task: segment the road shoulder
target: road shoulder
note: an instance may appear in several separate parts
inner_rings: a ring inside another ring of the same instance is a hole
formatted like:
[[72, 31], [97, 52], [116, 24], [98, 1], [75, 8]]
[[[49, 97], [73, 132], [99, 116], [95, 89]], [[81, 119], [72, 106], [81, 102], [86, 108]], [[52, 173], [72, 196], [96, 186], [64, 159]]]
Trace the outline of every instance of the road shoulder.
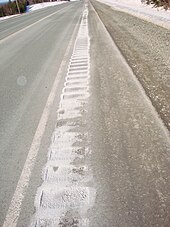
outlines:
[[158, 226], [167, 226], [169, 222], [169, 189], [170, 184], [169, 169], [169, 155], [170, 149], [169, 138], [169, 134], [160, 120], [142, 88], [134, 77], [133, 73], [124, 60], [122, 56], [96, 15], [90, 6], [89, 18], [91, 39], [91, 107], [90, 111], [91, 137], [92, 151], [91, 166], [93, 166], [93, 172], [97, 193], [95, 206], [90, 214], [91, 218], [91, 226]]

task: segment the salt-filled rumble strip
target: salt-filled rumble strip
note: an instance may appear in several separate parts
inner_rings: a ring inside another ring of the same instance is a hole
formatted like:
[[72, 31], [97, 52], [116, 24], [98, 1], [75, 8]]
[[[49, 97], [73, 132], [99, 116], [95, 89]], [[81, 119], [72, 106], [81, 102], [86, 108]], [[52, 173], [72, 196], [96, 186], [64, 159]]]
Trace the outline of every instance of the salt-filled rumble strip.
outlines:
[[35, 200], [35, 213], [31, 221], [30, 227], [44, 227], [48, 226], [52, 227], [61, 226], [89, 226], [89, 221], [87, 217], [87, 212], [93, 205], [95, 197], [95, 190], [92, 183], [93, 176], [91, 171], [86, 163], [90, 152], [88, 144], [88, 134], [86, 118], [87, 112], [87, 106], [89, 95], [89, 66], [90, 62], [89, 51], [90, 46], [88, 32], [88, 11], [87, 6], [85, 6], [79, 30], [75, 43], [74, 48], [69, 64], [66, 79], [62, 93], [57, 116], [57, 124], [52, 136], [52, 139], [48, 154], [48, 160], [43, 170], [43, 184], [38, 188]]

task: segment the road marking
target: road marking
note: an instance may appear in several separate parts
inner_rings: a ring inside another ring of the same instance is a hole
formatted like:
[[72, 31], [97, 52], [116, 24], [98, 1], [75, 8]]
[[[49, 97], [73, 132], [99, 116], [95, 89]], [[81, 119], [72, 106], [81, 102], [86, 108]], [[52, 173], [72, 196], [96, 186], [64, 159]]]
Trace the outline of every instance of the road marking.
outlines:
[[62, 62], [61, 63], [60, 67], [55, 80], [53, 84], [52, 89], [49, 95], [44, 109], [33, 139], [31, 146], [29, 151], [21, 174], [18, 182], [13, 196], [9, 207], [7, 212], [5, 220], [2, 227], [15, 227], [17, 224], [18, 220], [21, 210], [21, 206], [27, 190], [29, 183], [32, 171], [34, 167], [36, 159], [41, 143], [41, 142], [47, 123], [51, 108], [53, 104], [59, 83], [62, 76], [62, 72], [65, 67], [67, 57], [68, 57], [71, 48], [73, 44], [74, 38], [78, 28], [80, 17], [78, 21], [78, 22], [73, 32], [73, 34], [69, 43]]
[[58, 13], [63, 11], [70, 6], [67, 6], [63, 8], [64, 9], [58, 10], [58, 11], [51, 14], [35, 22], [30, 25], [29, 25], [14, 33], [13, 33], [6, 37], [0, 40], [0, 44], [11, 38], [12, 38], [16, 35], [28, 29], [29, 28], [30, 28], [39, 23], [52, 16]]
[[[89, 226], [89, 221], [87, 215], [87, 210], [93, 206], [95, 198], [95, 190], [91, 182], [93, 182], [93, 177], [92, 172], [85, 162], [85, 159], [90, 153], [88, 142], [88, 134], [85, 123], [89, 93], [89, 67], [90, 63], [89, 50], [88, 21], [88, 10], [86, 5], [82, 18], [79, 31], [76, 39], [72, 56], [86, 55], [88, 59], [84, 60], [87, 67], [86, 73], [81, 66], [76, 66], [78, 74], [71, 76], [70, 72], [72, 68], [72, 60], [70, 60], [65, 81], [60, 100], [59, 108], [57, 114], [57, 125], [53, 133], [49, 150], [47, 162], [43, 170], [43, 184], [37, 189], [37, 193], [35, 199], [35, 213], [31, 221], [31, 227], [52, 226], [80, 226], [85, 227]], [[82, 52], [75, 52], [83, 42], [87, 43], [83, 47]], [[68, 82], [69, 78], [74, 78], [74, 82]]]

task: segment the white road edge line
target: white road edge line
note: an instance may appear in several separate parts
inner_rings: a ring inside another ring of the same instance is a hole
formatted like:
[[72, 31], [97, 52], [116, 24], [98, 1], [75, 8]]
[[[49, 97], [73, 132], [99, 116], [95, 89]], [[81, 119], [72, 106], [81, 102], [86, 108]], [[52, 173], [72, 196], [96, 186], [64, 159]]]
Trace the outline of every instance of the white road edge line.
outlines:
[[80, 16], [69, 43], [57, 74], [50, 93], [47, 100], [45, 107], [42, 114], [37, 128], [34, 137], [29, 151], [23, 168], [13, 196], [7, 212], [5, 220], [2, 227], [14, 227], [17, 225], [18, 219], [20, 215], [21, 210], [21, 206], [27, 190], [29, 183], [31, 175], [41, 143], [42, 138], [45, 131], [45, 130], [50, 112], [52, 106], [56, 95], [57, 88], [59, 84], [59, 82], [62, 76], [62, 72], [65, 67], [67, 56], [68, 56], [73, 45], [75, 36], [78, 30], [79, 24], [80, 24], [81, 14]]
[[29, 28], [30, 28], [35, 25], [52, 16], [64, 10], [66, 10], [64, 9], [70, 7], [68, 6], [65, 7], [60, 10], [58, 10], [58, 11], [51, 14], [33, 23], [29, 25], [14, 33], [13, 33], [10, 35], [0, 40], [0, 44], [11, 38], [20, 33], [24, 31]]

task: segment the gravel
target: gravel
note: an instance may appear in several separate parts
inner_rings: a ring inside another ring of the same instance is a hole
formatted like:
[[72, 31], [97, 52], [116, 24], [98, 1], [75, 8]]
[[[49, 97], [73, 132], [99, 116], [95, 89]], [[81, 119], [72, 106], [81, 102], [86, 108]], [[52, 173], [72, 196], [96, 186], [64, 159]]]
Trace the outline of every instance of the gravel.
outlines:
[[138, 18], [126, 13], [113, 10], [112, 8], [106, 5], [92, 0], [91, 2], [95, 8], [99, 16], [106, 27], [112, 38], [120, 50], [136, 76], [142, 85], [146, 93], [151, 100], [153, 105], [159, 114], [167, 128], [170, 130], [170, 62], [170, 31], [166, 29], [153, 24], [144, 20]]

